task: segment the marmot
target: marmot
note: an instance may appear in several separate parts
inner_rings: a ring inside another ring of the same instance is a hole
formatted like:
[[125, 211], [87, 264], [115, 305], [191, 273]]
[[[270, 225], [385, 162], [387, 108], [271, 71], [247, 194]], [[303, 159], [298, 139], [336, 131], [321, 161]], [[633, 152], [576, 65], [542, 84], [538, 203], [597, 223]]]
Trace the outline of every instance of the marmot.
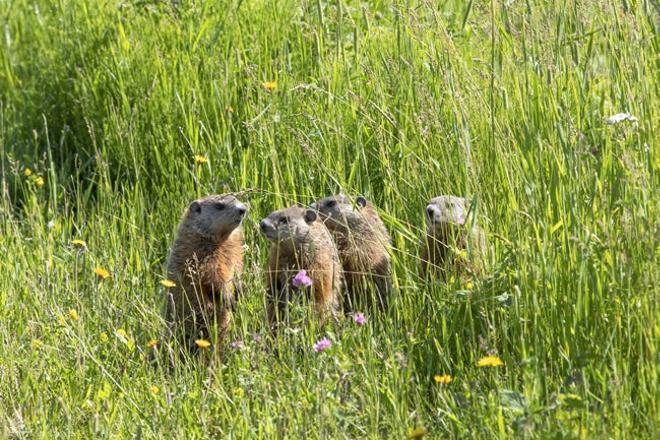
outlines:
[[248, 209], [232, 195], [210, 195], [191, 203], [180, 224], [168, 261], [168, 277], [175, 282], [176, 286], [170, 289], [166, 312], [171, 331], [189, 348], [194, 348], [194, 339], [208, 338], [219, 348], [232, 319], [232, 311], [235, 301], [235, 289], [243, 267], [243, 232], [241, 224]]
[[338, 253], [327, 228], [319, 221], [315, 211], [298, 206], [288, 208], [274, 212], [260, 222], [261, 233], [272, 243], [266, 276], [268, 307], [268, 319], [273, 330], [279, 317], [283, 316], [291, 294], [296, 288], [292, 279], [303, 269], [311, 280], [313, 297], [321, 325], [325, 324], [329, 317], [338, 318], [343, 275]]
[[[385, 310], [392, 290], [390, 260], [388, 249], [391, 243], [390, 235], [372, 204], [360, 195], [355, 200], [355, 206], [347, 196], [341, 194], [327, 197], [311, 205], [312, 208], [318, 210], [325, 224], [335, 239], [344, 271], [349, 304], [347, 308], [356, 311], [360, 306], [371, 307], [374, 303], [372, 294], [376, 294], [377, 304], [381, 310]], [[375, 292], [369, 286], [375, 286]]]
[[465, 198], [449, 195], [443, 195], [431, 199], [426, 208], [425, 215], [427, 226], [426, 236], [422, 246], [422, 275], [433, 274], [438, 274], [444, 277], [450, 272], [454, 272], [460, 275], [473, 275], [479, 272], [481, 268], [481, 253], [485, 248], [485, 238], [482, 230], [473, 223], [468, 225], [468, 209]]

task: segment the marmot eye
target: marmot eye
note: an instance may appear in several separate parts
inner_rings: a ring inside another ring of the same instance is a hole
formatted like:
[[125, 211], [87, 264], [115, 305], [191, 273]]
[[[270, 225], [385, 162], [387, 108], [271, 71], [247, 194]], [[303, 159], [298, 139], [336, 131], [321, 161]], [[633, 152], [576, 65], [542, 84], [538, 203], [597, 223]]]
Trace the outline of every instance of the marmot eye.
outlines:
[[283, 217], [279, 219], [279, 223], [282, 224], [288, 224], [289, 220], [287, 217]]
[[331, 201], [326, 202], [326, 207], [329, 208], [335, 207], [337, 204], [338, 203], [334, 200], [329, 200]]
[[217, 210], [222, 210], [227, 206], [223, 203], [217, 203], [214, 205]]

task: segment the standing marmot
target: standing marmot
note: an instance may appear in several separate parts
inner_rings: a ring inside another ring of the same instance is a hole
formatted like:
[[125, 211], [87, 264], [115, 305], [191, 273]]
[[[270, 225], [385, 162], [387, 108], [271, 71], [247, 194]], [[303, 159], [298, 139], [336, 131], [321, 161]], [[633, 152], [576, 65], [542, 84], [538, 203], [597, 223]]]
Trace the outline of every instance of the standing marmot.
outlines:
[[300, 271], [305, 270], [312, 283], [313, 299], [321, 324], [325, 323], [330, 315], [336, 319], [339, 311], [340, 297], [342, 286], [342, 270], [336, 248], [327, 229], [317, 218], [317, 212], [297, 206], [273, 212], [260, 223], [261, 232], [272, 244], [266, 277], [268, 300], [268, 321], [273, 327], [279, 318], [283, 316], [291, 294], [296, 288], [293, 284], [293, 278]]
[[167, 319], [174, 334], [188, 347], [194, 348], [194, 340], [200, 338], [210, 338], [218, 348], [224, 337], [232, 318], [232, 310], [235, 300], [234, 291], [243, 266], [243, 232], [241, 223], [247, 211], [246, 207], [231, 195], [211, 195], [191, 203], [181, 222], [168, 262], [168, 275], [177, 285], [170, 290], [167, 306]]
[[[355, 311], [361, 306], [370, 307], [374, 303], [372, 294], [377, 294], [377, 303], [381, 310], [385, 310], [392, 290], [391, 279], [390, 258], [388, 250], [391, 240], [388, 232], [372, 204], [363, 197], [357, 197], [355, 207], [349, 198], [344, 195], [340, 195], [327, 197], [313, 204], [312, 208], [317, 209], [336, 242], [344, 272], [348, 294], [349, 308]], [[370, 286], [375, 286], [375, 293]]]
[[426, 215], [427, 231], [422, 250], [422, 274], [439, 274], [444, 277], [449, 272], [454, 271], [461, 275], [478, 273], [481, 268], [481, 253], [485, 248], [485, 238], [482, 230], [475, 225], [470, 226], [467, 222], [468, 218], [468, 211], [465, 198], [449, 195], [445, 195], [432, 198], [426, 208]]

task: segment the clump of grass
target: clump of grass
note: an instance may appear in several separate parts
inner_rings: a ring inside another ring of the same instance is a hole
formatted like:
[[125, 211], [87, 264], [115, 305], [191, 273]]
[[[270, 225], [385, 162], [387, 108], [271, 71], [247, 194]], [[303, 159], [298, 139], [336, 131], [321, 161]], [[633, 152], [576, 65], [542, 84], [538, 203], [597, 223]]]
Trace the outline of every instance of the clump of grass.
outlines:
[[[594, 437], [598, 435], [650, 437], [656, 415], [655, 297], [657, 293], [657, 100], [653, 7], [646, 2], [448, 2], [413, 5], [385, 2], [370, 4], [271, 2], [53, 2], [19, 0], [1, 6], [4, 26], [0, 54], [0, 150], [1, 154], [0, 265], [0, 437], [100, 436], [197, 437], [403, 437], [424, 432], [437, 437]], [[393, 237], [394, 283], [397, 293], [391, 314], [361, 326], [348, 318], [335, 328], [317, 329], [304, 302], [294, 306], [289, 329], [274, 342], [266, 335], [263, 270], [268, 247], [254, 226], [267, 212], [297, 202], [306, 203], [339, 190], [368, 196], [378, 206]], [[180, 214], [190, 199], [209, 193], [241, 191], [248, 206], [245, 289], [223, 365], [204, 355], [169, 367], [162, 319], [164, 263]], [[472, 285], [424, 282], [418, 275], [424, 205], [438, 193], [473, 197], [489, 242], [491, 271]], [[608, 126], [604, 118], [625, 111], [639, 119]], [[314, 344], [324, 337], [332, 346], [315, 353]], [[488, 356], [499, 366], [479, 368]]]

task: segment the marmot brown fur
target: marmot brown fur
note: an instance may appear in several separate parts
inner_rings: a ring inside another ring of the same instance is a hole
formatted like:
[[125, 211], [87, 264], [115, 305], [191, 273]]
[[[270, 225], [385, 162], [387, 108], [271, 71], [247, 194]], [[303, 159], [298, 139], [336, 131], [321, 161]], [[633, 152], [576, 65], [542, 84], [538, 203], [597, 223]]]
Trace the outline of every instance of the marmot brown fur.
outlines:
[[187, 347], [194, 348], [194, 339], [209, 338], [217, 348], [221, 345], [232, 318], [232, 310], [235, 300], [235, 288], [243, 267], [243, 231], [241, 225], [247, 211], [246, 207], [231, 195], [210, 195], [191, 203], [181, 222], [168, 260], [168, 277], [175, 282], [176, 286], [170, 289], [167, 307], [167, 318], [171, 330]]
[[449, 195], [444, 195], [432, 198], [426, 208], [425, 214], [427, 226], [426, 237], [422, 246], [422, 275], [439, 275], [444, 278], [452, 272], [460, 276], [477, 274], [481, 269], [481, 254], [485, 247], [485, 238], [482, 230], [473, 223], [468, 225], [468, 209], [465, 198]]
[[261, 232], [272, 243], [266, 276], [268, 307], [268, 320], [273, 327], [284, 314], [291, 295], [297, 288], [292, 279], [303, 269], [311, 279], [313, 299], [321, 324], [326, 323], [329, 317], [337, 318], [339, 311], [342, 282], [342, 270], [337, 251], [328, 230], [319, 220], [315, 211], [297, 206], [273, 212], [260, 223]]
[[[341, 194], [324, 198], [312, 205], [312, 209], [317, 209], [336, 242], [343, 268], [348, 294], [349, 308], [354, 311], [361, 306], [369, 307], [376, 303], [382, 311], [386, 308], [392, 291], [391, 278], [390, 257], [388, 251], [391, 241], [389, 233], [372, 204], [363, 197], [356, 197], [355, 204], [346, 196]], [[374, 292], [377, 300], [373, 301]]]

